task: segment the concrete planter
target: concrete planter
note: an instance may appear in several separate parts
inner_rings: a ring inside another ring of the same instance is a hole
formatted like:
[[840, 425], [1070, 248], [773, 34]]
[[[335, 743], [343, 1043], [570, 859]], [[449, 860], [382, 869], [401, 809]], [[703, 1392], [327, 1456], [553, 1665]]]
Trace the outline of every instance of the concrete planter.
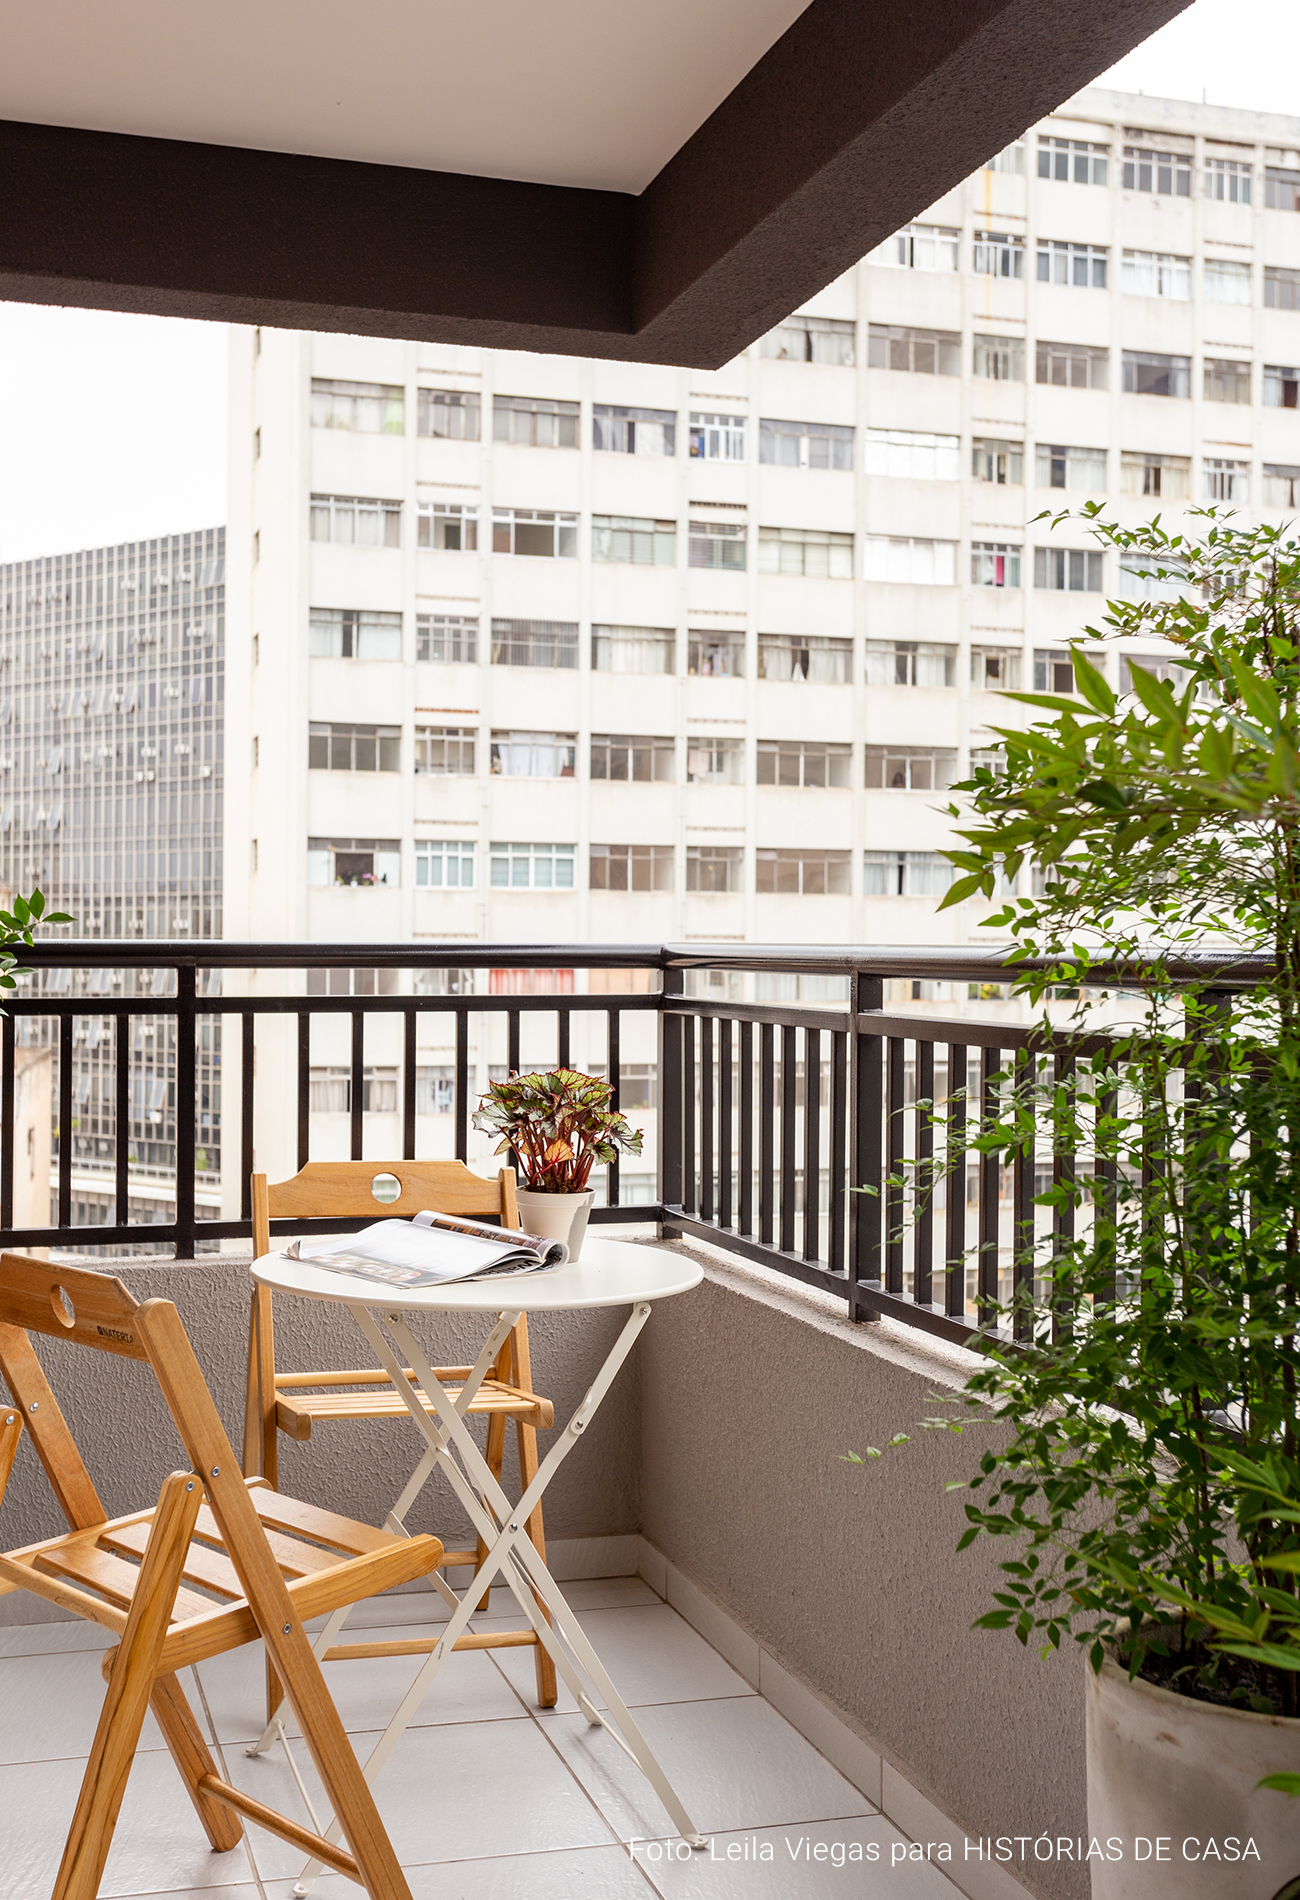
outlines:
[[1098, 1676], [1086, 1662], [1088, 1829], [1105, 1854], [1111, 1841], [1122, 1846], [1122, 1858], [1090, 1859], [1092, 1900], [1269, 1900], [1300, 1873], [1300, 1802], [1255, 1786], [1264, 1774], [1300, 1769], [1300, 1721], [1223, 1708], [1186, 1697], [1128, 1675], [1108, 1655]]
[[570, 1259], [575, 1260], [579, 1257], [594, 1196], [594, 1189], [570, 1194], [548, 1193], [519, 1189], [516, 1196], [521, 1223], [524, 1230], [544, 1238], [564, 1241], [568, 1246]]

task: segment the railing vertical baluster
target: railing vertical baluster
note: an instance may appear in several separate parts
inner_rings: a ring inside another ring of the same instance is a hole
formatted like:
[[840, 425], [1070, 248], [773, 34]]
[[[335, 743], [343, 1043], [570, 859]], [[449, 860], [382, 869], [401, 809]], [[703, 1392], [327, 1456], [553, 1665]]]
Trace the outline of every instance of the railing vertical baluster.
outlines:
[[695, 1214], [698, 1204], [696, 1170], [696, 1129], [695, 1016], [687, 1014], [682, 1019], [682, 1146], [683, 1162], [682, 1205], [685, 1212]]
[[833, 1031], [831, 1037], [831, 1091], [829, 1145], [827, 1161], [828, 1187], [828, 1222], [829, 1230], [827, 1264], [834, 1273], [845, 1273], [846, 1213], [846, 1172], [848, 1037], [847, 1032]]
[[[4, 1136], [2, 1157], [0, 1161], [0, 1225], [7, 1230], [14, 1227], [15, 1110], [16, 1048], [15, 1019], [11, 1008], [0, 1021], [0, 1126]], [[119, 1221], [125, 1220], [125, 1205], [116, 1214]], [[118, 1042], [120, 1062], [120, 1032]]]
[[913, 1178], [915, 1213], [913, 1264], [913, 1298], [918, 1304], [929, 1305], [933, 1300], [934, 1220], [934, 1182], [932, 1176], [934, 1141], [934, 1045], [932, 1041], [918, 1039], [916, 1046], [915, 1168]]
[[797, 1205], [796, 1179], [797, 1163], [797, 1028], [783, 1024], [781, 1030], [781, 1113], [780, 1146], [781, 1193], [780, 1208], [780, 1246], [784, 1252], [794, 1252]]
[[714, 1019], [707, 1014], [700, 1017], [700, 1181], [699, 1212], [701, 1220], [712, 1221], [715, 1212], [714, 1161]]
[[251, 1011], [245, 1010], [240, 1015], [241, 1052], [240, 1204], [242, 1220], [251, 1220], [251, 1175], [254, 1168], [255, 1019]]
[[116, 1017], [115, 1024], [115, 1220], [120, 1225], [127, 1225], [129, 1218], [130, 1078], [131, 1016], [124, 1012]]
[[803, 1257], [809, 1261], [817, 1261], [820, 1253], [820, 1128], [821, 1110], [820, 1089], [821, 1075], [820, 1032], [810, 1028], [805, 1031], [804, 1151], [803, 1236]]
[[[981, 1149], [979, 1167], [979, 1252], [977, 1317], [982, 1326], [994, 1324], [999, 1296], [999, 1208], [1000, 1158], [997, 1153]], [[1001, 1069], [1001, 1050], [986, 1046], [981, 1053], [981, 1094], [980, 1111], [981, 1133], [987, 1133], [996, 1121], [998, 1107], [995, 1077]]]
[[510, 1074], [517, 1074], [521, 1069], [520, 1034], [521, 1012], [516, 1008], [510, 1008], [507, 1013], [508, 1037], [507, 1065]]
[[414, 1007], [409, 1007], [403, 1011], [402, 1115], [403, 1127], [403, 1158], [409, 1160], [415, 1159], [416, 1131], [416, 1096], [417, 1016]]
[[455, 1012], [455, 1072], [454, 1083], [455, 1105], [455, 1157], [465, 1163], [468, 1159], [469, 1096], [468, 1042], [468, 1006], [458, 1005]]
[[[1014, 1337], [1022, 1339], [1032, 1336], [1033, 1319], [1026, 1302], [1032, 1302], [1035, 1291], [1035, 1180], [1037, 1117], [1033, 1092], [1029, 1096], [1028, 1130], [1025, 1139], [1016, 1149], [1013, 1165], [1014, 1282], [1016, 1293], [1016, 1311], [1013, 1325]], [[1037, 1057], [1023, 1046], [1017, 1053], [1015, 1078], [1018, 1093], [1037, 1081]]]
[[571, 1068], [571, 1009], [562, 1005], [557, 1011], [557, 1066], [562, 1069]]
[[71, 1188], [73, 1081], [73, 1016], [69, 1012], [58, 1019], [59, 1039], [59, 1061], [58, 1118], [59, 1141], [57, 1203], [57, 1224], [61, 1227], [71, 1226]]
[[297, 1015], [297, 1127], [298, 1167], [300, 1171], [306, 1165], [310, 1156], [310, 1073], [311, 1019], [309, 1010], [298, 1010]]
[[772, 1245], [774, 1237], [775, 1090], [774, 1025], [764, 1022], [760, 1027], [759, 1128], [759, 1239], [763, 1244]]
[[681, 970], [665, 967], [662, 972], [662, 986], [657, 1050], [658, 1066], [659, 1198], [662, 1207], [681, 1207], [683, 1194], [684, 1108], [682, 1049], [682, 1015], [663, 1006], [677, 1001], [682, 995], [684, 976]]
[[719, 1227], [732, 1228], [733, 1197], [732, 1193], [733, 1113], [732, 1045], [733, 1025], [728, 1017], [719, 1022], [718, 1083], [718, 1193], [717, 1219]]
[[[1096, 1183], [1094, 1202], [1094, 1222], [1102, 1221], [1114, 1225], [1118, 1216], [1118, 1164], [1115, 1123], [1118, 1112], [1118, 1088], [1110, 1085], [1099, 1093], [1097, 1108], [1097, 1126], [1095, 1131]], [[1112, 1271], [1097, 1298], [1098, 1305], [1106, 1307], [1114, 1304], [1118, 1292], [1116, 1278]], [[1113, 1241], [1110, 1250], [1111, 1258], [1116, 1257]]]
[[753, 1234], [753, 1024], [743, 1021], [740, 1025], [739, 1048], [739, 1093], [738, 1220], [739, 1232], [744, 1235]]
[[890, 1036], [886, 1050], [886, 1182], [884, 1198], [885, 1237], [884, 1254], [885, 1263], [884, 1288], [890, 1293], [901, 1294], [903, 1290], [904, 1196], [902, 1181], [904, 1171], [906, 1132], [904, 1116], [905, 1092], [905, 1040]]
[[882, 1173], [883, 1052], [881, 1038], [862, 1029], [861, 1016], [880, 1011], [883, 1005], [883, 978], [855, 972], [850, 982], [850, 1108], [851, 1188], [873, 1190], [853, 1192], [850, 1202], [850, 1269], [849, 1318], [859, 1322], [873, 1322], [880, 1316], [856, 1295], [856, 1286], [880, 1282], [881, 1277]]
[[[1075, 1153], [1073, 1147], [1061, 1146], [1059, 1124], [1054, 1110], [1053, 1123], [1053, 1185], [1055, 1189], [1067, 1191], [1053, 1210], [1053, 1275], [1058, 1273], [1060, 1256], [1071, 1247], [1075, 1236], [1075, 1209], [1072, 1196], [1075, 1180]], [[1074, 1092], [1075, 1058], [1067, 1052], [1056, 1056], [1054, 1075], [1056, 1101], [1064, 1104], [1064, 1116], [1073, 1121], [1076, 1111]], [[1072, 1324], [1067, 1302], [1053, 1297], [1053, 1332], [1057, 1337]]]
[[351, 1016], [350, 1144], [352, 1161], [363, 1159], [364, 1057], [364, 1043], [365, 1025], [363, 1012], [353, 1009]]
[[948, 1044], [948, 1089], [945, 1170], [947, 1197], [947, 1245], [945, 1310], [950, 1316], [964, 1317], [966, 1308], [966, 1175], [967, 1071], [968, 1051], [966, 1045]]
[[193, 964], [181, 964], [176, 969], [176, 1072], [175, 1167], [176, 1220], [175, 1258], [192, 1259], [195, 1249], [196, 1027], [196, 971]]
[[[617, 1112], [621, 1107], [621, 1018], [618, 1009], [610, 1009], [607, 1013], [607, 1077], [613, 1089], [611, 1105]], [[616, 1153], [615, 1159], [608, 1164], [606, 1172], [607, 1205], [613, 1207], [620, 1205], [619, 1182], [619, 1161]]]

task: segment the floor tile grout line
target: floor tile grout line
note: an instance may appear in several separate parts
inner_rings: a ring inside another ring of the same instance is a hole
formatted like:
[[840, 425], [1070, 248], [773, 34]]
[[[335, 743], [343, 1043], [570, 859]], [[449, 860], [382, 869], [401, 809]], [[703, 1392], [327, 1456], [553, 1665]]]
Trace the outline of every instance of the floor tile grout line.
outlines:
[[[218, 1734], [197, 1665], [188, 1671], [193, 1677], [198, 1696], [209, 1731], [209, 1737], [224, 1779], [233, 1784], [233, 1779], [225, 1757], [224, 1747]], [[245, 1822], [243, 1829], [242, 1845], [260, 1900], [268, 1900], [265, 1887], [259, 1872], [248, 1827]]]

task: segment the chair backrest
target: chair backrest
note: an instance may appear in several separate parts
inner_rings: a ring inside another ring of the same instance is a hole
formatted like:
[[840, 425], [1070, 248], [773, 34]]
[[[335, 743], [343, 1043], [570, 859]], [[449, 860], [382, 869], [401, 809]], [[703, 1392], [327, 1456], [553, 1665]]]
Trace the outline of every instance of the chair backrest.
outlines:
[[[265, 1175], [252, 1175], [253, 1249], [256, 1258], [270, 1251], [269, 1221], [278, 1218], [407, 1218], [424, 1209], [495, 1221], [508, 1228], [519, 1227], [513, 1169], [502, 1169], [494, 1180], [476, 1176], [460, 1160], [309, 1162], [290, 1180], [268, 1185]], [[375, 1193], [377, 1183], [390, 1194], [393, 1179], [401, 1191], [390, 1199]]]

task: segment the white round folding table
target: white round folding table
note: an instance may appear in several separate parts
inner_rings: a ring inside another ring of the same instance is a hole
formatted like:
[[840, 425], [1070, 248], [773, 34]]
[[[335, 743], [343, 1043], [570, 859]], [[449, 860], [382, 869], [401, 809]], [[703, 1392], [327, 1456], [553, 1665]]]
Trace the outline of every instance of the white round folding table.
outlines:
[[[252, 1263], [254, 1281], [275, 1291], [346, 1307], [404, 1402], [426, 1448], [387, 1518], [388, 1527], [403, 1534], [410, 1505], [436, 1469], [443, 1472], [487, 1549], [486, 1559], [459, 1600], [437, 1576], [452, 1615], [364, 1767], [371, 1781], [405, 1730], [488, 1588], [501, 1574], [590, 1724], [603, 1726], [648, 1777], [682, 1837], [698, 1848], [705, 1845], [526, 1531], [528, 1520], [567, 1455], [585, 1432], [647, 1320], [655, 1301], [693, 1290], [703, 1278], [701, 1266], [686, 1256], [588, 1233], [580, 1260], [548, 1271], [455, 1282], [421, 1289], [392, 1289], [366, 1278], [312, 1266], [282, 1253], [269, 1253]], [[511, 1503], [464, 1422], [467, 1409], [520, 1314], [631, 1306], [631, 1312], [597, 1375], [516, 1505]], [[435, 1375], [430, 1358], [408, 1324], [408, 1316], [455, 1312], [495, 1317], [471, 1374], [453, 1402]], [[313, 1646], [323, 1657], [347, 1612], [337, 1612]], [[320, 1868], [312, 1862], [294, 1891], [307, 1893]], [[273, 1722], [252, 1752], [260, 1752], [279, 1730]], [[606, 1705], [600, 1711], [582, 1676]], [[419, 1389], [404, 1374], [404, 1366], [413, 1369]]]

